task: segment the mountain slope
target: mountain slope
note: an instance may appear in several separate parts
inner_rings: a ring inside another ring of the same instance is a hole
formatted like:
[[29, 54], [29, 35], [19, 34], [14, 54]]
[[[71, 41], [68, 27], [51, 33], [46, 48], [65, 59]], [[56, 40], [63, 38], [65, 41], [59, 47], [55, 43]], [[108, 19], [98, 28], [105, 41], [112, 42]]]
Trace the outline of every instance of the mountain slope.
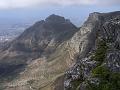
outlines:
[[58, 77], [59, 77], [63, 76], [65, 71], [72, 65], [72, 62], [76, 62], [73, 59], [75, 53], [76, 55], [77, 51], [69, 45], [69, 39], [73, 36], [76, 31], [79, 29], [75, 26], [68, 20], [63, 17], [58, 16], [53, 14], [44, 20], [41, 21], [36, 23], [32, 26], [26, 30], [18, 37], [10, 43], [5, 46], [1, 51], [0, 56], [1, 54], [0, 61], [0, 68], [1, 84], [1, 88], [5, 88], [5, 90], [17, 90], [15, 89], [22, 90], [28, 90], [31, 88], [35, 88], [38, 90], [42, 88], [45, 90], [44, 88], [50, 88], [53, 90], [55, 87], [54, 83]]
[[74, 37], [78, 37], [77, 34], [81, 35], [81, 31], [87, 31], [89, 32], [85, 34], [86, 37], [83, 43], [84, 44], [78, 44], [80, 48], [79, 51], [79, 53], [76, 64], [68, 71], [66, 72], [64, 84], [65, 86], [65, 90], [120, 90], [120, 82], [119, 84], [120, 78], [120, 13], [118, 10], [117, 12], [105, 13], [97, 13], [97, 12], [90, 14], [90, 15], [88, 19], [81, 28], [74, 36]]
[[47, 18], [46, 19], [36, 23], [31, 27], [24, 32], [17, 38], [0, 50], [0, 56], [1, 54], [0, 61], [0, 89], [5, 90], [65, 90], [120, 90], [120, 82], [119, 84], [120, 78], [120, 13], [118, 10], [117, 12], [105, 13], [100, 13], [96, 12], [90, 14], [86, 22], [82, 26], [79, 31], [77, 27], [76, 27], [68, 20], [62, 17], [56, 15], [52, 15]]

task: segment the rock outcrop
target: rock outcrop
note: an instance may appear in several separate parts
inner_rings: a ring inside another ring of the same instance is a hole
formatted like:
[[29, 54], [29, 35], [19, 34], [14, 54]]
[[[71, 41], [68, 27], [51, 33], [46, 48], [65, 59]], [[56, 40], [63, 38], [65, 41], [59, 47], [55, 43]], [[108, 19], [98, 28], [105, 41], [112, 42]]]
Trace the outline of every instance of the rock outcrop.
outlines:
[[[120, 88], [120, 82], [119, 84], [120, 78], [120, 12], [118, 11], [119, 12], [103, 13], [97, 13], [97, 12], [90, 14], [89, 18], [88, 19], [83, 25], [81, 28], [73, 37], [77, 38], [82, 36], [82, 38], [79, 38], [79, 55], [78, 55], [76, 60], [77, 60], [76, 64], [66, 72], [66, 75], [64, 83], [65, 87], [65, 90], [119, 90]], [[84, 39], [83, 40], [83, 35], [86, 38]]]

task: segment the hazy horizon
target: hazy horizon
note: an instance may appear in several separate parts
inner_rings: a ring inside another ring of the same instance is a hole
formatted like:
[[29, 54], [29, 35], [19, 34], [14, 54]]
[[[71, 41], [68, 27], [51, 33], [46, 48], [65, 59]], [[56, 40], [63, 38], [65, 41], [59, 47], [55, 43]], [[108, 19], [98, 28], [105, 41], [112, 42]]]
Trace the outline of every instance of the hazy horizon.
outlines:
[[0, 24], [18, 23], [33, 23], [37, 21], [43, 20], [44, 19], [48, 16], [52, 14], [61, 15], [59, 16], [64, 16], [64, 17], [69, 19], [75, 24], [78, 26], [79, 26], [85, 21], [89, 14], [89, 13], [96, 12], [101, 12], [103, 13], [108, 12], [119, 11], [120, 9], [120, 5], [119, 7], [120, 1], [118, 0], [84, 0], [73, 0], [75, 1], [69, 0], [61, 0], [59, 3], [59, 0], [10, 0], [12, 1], [6, 0], [0, 0]]

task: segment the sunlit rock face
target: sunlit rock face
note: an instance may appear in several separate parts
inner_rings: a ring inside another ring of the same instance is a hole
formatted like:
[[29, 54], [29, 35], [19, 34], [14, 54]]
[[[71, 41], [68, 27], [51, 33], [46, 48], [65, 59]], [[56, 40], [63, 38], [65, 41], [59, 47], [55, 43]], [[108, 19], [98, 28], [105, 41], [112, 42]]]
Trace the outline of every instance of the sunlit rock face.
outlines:
[[[119, 12], [105, 13], [97, 13], [97, 12], [90, 14], [89, 18], [88, 19], [83, 25], [77, 33], [73, 36], [74, 40], [77, 38], [78, 43], [79, 43], [77, 47], [79, 47], [79, 54], [76, 60], [77, 60], [76, 64], [66, 72], [66, 76], [65, 78], [64, 85], [65, 90], [104, 90], [102, 89], [105, 84], [107, 88], [116, 88], [118, 90], [119, 84], [117, 83], [114, 84], [113, 87], [110, 86], [112, 85], [106, 85], [109, 83], [114, 83], [110, 81], [112, 80], [113, 81], [115, 80], [110, 78], [112, 77], [116, 77], [113, 75], [116, 75], [118, 79], [119, 78], [120, 68], [120, 45], [120, 12], [118, 11]], [[107, 82], [103, 84], [103, 80]], [[104, 77], [105, 74], [109, 76]], [[97, 76], [97, 75], [101, 75], [102, 76]], [[80, 37], [78, 40], [78, 36]], [[101, 70], [103, 71], [98, 71]], [[112, 90], [114, 89], [109, 89]]]

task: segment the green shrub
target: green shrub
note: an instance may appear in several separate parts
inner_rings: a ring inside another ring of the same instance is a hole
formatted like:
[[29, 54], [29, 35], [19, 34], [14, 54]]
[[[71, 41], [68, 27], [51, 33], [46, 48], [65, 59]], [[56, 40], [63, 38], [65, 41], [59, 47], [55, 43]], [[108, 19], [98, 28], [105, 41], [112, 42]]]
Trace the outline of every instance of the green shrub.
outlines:
[[100, 79], [100, 81], [99, 85], [95, 85], [91, 84], [88, 85], [88, 90], [120, 90], [120, 73], [119, 72], [117, 73], [111, 72], [106, 68], [103, 66], [100, 66], [96, 67], [96, 68], [92, 70], [92, 73], [93, 77], [96, 77]]
[[108, 69], [106, 67], [102, 66], [100, 66], [96, 67], [96, 68], [92, 70], [92, 73], [93, 77], [98, 77], [104, 79], [110, 78], [109, 77], [110, 73]]
[[115, 89], [113, 90], [120, 90], [120, 72], [116, 73], [111, 73], [110, 76], [110, 80], [109, 80], [111, 83], [113, 87], [111, 87]]
[[106, 41], [103, 40], [99, 42], [96, 50], [93, 57], [92, 58], [93, 60], [98, 61], [100, 62], [96, 68], [92, 70], [92, 77], [95, 77], [100, 79], [99, 85], [95, 85], [95, 84], [88, 83], [88, 87], [87, 85], [88, 90], [120, 90], [120, 72], [116, 73], [108, 71], [110, 70], [106, 68], [107, 67], [101, 66], [101, 65], [105, 59], [108, 47], [107, 46]]
[[99, 42], [97, 48], [93, 57], [92, 58], [93, 60], [103, 62], [105, 58], [107, 50], [108, 46], [107, 48], [106, 41], [102, 40], [100, 41]]
[[72, 90], [77, 90], [77, 89], [82, 81], [80, 80], [76, 80], [72, 82], [71, 81], [72, 86]]

